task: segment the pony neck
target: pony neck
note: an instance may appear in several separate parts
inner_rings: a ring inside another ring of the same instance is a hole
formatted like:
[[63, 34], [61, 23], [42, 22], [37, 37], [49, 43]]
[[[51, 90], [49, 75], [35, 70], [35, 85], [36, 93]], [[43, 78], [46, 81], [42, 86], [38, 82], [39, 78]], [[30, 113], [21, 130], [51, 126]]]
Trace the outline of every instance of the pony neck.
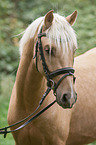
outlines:
[[33, 107], [34, 108], [36, 108], [38, 105], [40, 100], [46, 89], [46, 81], [45, 77], [42, 76], [37, 70], [33, 61], [33, 53], [34, 43], [34, 39], [30, 39], [26, 44], [23, 50], [23, 54], [22, 54], [18, 70], [16, 78], [16, 86], [17, 100], [18, 104], [21, 104], [21, 101], [23, 105], [27, 108], [29, 107], [29, 109]]

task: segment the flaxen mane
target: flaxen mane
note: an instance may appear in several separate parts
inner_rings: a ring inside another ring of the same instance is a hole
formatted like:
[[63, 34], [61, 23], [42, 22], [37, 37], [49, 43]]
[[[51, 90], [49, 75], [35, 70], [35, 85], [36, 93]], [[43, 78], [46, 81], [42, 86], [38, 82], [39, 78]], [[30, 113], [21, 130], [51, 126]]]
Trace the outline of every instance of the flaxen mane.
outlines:
[[[62, 49], [62, 54], [63, 54], [70, 49], [72, 49], [72, 50], [77, 48], [77, 42], [75, 33], [71, 26], [67, 21], [66, 18], [57, 14], [54, 14], [54, 17], [52, 26], [48, 28], [46, 32], [48, 39], [49, 37], [50, 45], [51, 47], [51, 41], [55, 40], [54, 41], [56, 46], [57, 46], [58, 50], [59, 53], [60, 49]], [[38, 34], [41, 28], [44, 23], [44, 17], [41, 17], [37, 19], [31, 23], [27, 29], [26, 29], [24, 34], [20, 42], [20, 55], [22, 55], [22, 53], [24, 46], [28, 40], [29, 39], [33, 37], [34, 37], [35, 34], [38, 28]]]

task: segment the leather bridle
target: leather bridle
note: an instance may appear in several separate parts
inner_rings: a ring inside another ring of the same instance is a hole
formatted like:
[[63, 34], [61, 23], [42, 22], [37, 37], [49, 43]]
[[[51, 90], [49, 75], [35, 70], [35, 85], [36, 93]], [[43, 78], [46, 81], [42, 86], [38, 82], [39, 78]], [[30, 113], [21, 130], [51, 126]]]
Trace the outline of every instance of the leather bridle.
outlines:
[[[42, 37], [46, 37], [46, 33], [42, 33], [42, 26], [40, 32], [38, 35], [38, 39], [36, 43], [36, 49], [34, 58], [36, 58], [36, 67], [38, 72], [39, 70], [38, 69], [37, 56], [38, 50], [39, 50], [42, 62], [42, 64], [45, 75], [47, 79], [47, 86], [51, 88], [52, 90], [53, 88], [53, 92], [56, 97], [56, 90], [62, 81], [62, 80], [68, 76], [73, 76], [73, 80], [74, 84], [75, 82], [76, 77], [75, 79], [74, 74], [75, 70], [71, 67], [61, 68], [63, 69], [58, 69], [52, 72], [50, 72], [46, 63], [44, 55], [43, 50], [41, 39]], [[64, 74], [57, 83], [57, 85], [53, 80], [53, 78], [59, 75], [62, 75], [60, 74]]]
[[[0, 134], [4, 134], [4, 138], [6, 137], [7, 133], [9, 133], [14, 132], [23, 128], [33, 120], [43, 113], [44, 112], [49, 108], [55, 103], [56, 103], [56, 100], [55, 100], [39, 112], [35, 115], [32, 117], [31, 116], [38, 110], [42, 104], [44, 100], [51, 90], [53, 90], [53, 93], [56, 97], [56, 90], [62, 81], [64, 79], [68, 76], [73, 76], [73, 81], [75, 84], [74, 69], [72, 67], [68, 67], [60, 69], [58, 69], [52, 72], [50, 72], [46, 63], [44, 55], [43, 50], [41, 39], [42, 37], [46, 37], [46, 33], [42, 33], [42, 29], [41, 27], [40, 33], [38, 35], [38, 39], [36, 43], [35, 55], [33, 59], [36, 58], [36, 65], [37, 71], [39, 71], [38, 69], [37, 62], [38, 64], [37, 59], [38, 50], [39, 50], [42, 62], [43, 69], [46, 77], [47, 79], [47, 87], [48, 87], [46, 91], [43, 95], [43, 96], [40, 101], [39, 104], [39, 105], [34, 112], [27, 117], [22, 120], [11, 125], [0, 129]], [[13, 130], [9, 130], [9, 132], [7, 129], [17, 125], [25, 121], [25, 120], [29, 120], [27, 121], [23, 124], [17, 128]], [[59, 75], [63, 74], [61, 75], [63, 75], [56, 84], [54, 81], [53, 78]], [[29, 119], [30, 117], [32, 118], [30, 119]]]

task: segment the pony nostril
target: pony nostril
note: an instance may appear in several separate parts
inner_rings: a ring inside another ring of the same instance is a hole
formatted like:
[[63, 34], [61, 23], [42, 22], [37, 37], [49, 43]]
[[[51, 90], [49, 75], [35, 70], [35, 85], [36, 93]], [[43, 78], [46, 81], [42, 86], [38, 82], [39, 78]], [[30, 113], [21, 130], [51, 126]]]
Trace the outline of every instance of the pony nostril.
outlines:
[[58, 102], [62, 104], [59, 104], [65, 108], [72, 108], [72, 107], [76, 101], [77, 99], [76, 95], [74, 93], [72, 97], [71, 94], [71, 93], [64, 93], [66, 94], [62, 94], [62, 96], [60, 98], [60, 102]]
[[67, 94], [63, 94], [62, 100], [63, 102], [67, 102]]

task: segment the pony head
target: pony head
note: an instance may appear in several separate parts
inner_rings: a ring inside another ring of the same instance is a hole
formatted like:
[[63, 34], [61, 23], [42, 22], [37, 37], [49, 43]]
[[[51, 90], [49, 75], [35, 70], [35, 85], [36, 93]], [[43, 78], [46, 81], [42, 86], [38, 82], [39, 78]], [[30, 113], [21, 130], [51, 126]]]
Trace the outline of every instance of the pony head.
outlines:
[[[34, 46], [33, 55], [35, 55], [35, 48], [36, 42], [38, 38], [38, 35], [40, 32], [42, 26], [42, 32], [46, 33], [46, 37], [42, 37], [41, 39], [42, 43], [43, 51], [46, 63], [50, 72], [54, 71], [58, 69], [69, 67], [73, 67], [74, 54], [76, 49], [77, 49], [77, 42], [75, 33], [73, 29], [72, 30], [72, 25], [73, 25], [76, 19], [77, 15], [77, 11], [74, 12], [70, 15], [66, 17], [66, 18], [57, 14], [53, 14], [53, 11], [49, 11], [45, 16], [37, 19], [28, 27], [22, 39], [21, 38], [20, 49], [21, 54], [22, 56], [23, 46], [24, 48], [24, 43], [26, 43], [28, 39], [34, 37]], [[60, 84], [56, 90], [57, 97], [56, 98], [58, 104], [64, 108], [71, 108], [76, 101], [76, 94], [74, 89], [73, 78], [72, 76], [67, 76]], [[41, 63], [40, 58], [39, 51], [37, 56], [38, 62], [38, 69], [42, 76], [46, 75], [45, 74], [42, 65], [42, 61]], [[62, 76], [62, 75], [58, 75], [60, 76], [57, 76], [53, 79], [56, 84], [60, 79]], [[36, 60], [34, 60], [34, 64], [36, 64]]]

